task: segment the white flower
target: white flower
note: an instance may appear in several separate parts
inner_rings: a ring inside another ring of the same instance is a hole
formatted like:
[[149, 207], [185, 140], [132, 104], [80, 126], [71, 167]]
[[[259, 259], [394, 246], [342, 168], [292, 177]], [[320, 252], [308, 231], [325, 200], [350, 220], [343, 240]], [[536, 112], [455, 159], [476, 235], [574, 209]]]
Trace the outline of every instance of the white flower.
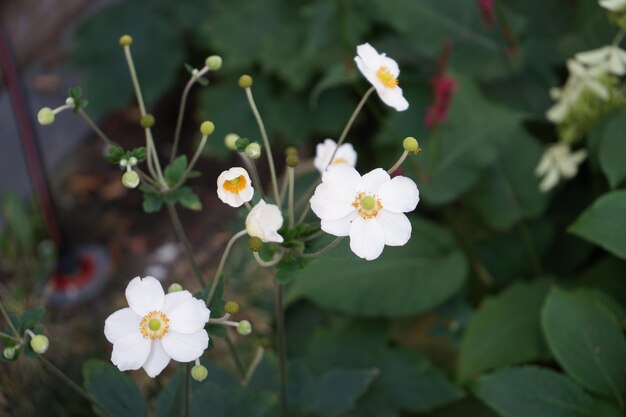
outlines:
[[598, 49], [579, 53], [575, 55], [576, 60], [588, 66], [593, 67], [599, 66], [606, 72], [619, 76], [626, 74], [626, 52], [617, 46], [613, 45], [609, 45]]
[[314, 161], [314, 165], [318, 171], [323, 172], [330, 164], [330, 160], [336, 148], [337, 150], [334, 156], [332, 164], [345, 163], [353, 167], [356, 165], [357, 158], [357, 154], [352, 145], [348, 143], [344, 143], [337, 149], [337, 144], [333, 139], [325, 139], [323, 143], [316, 144], [316, 153]]
[[572, 153], [570, 146], [564, 143], [558, 143], [549, 147], [545, 150], [541, 159], [535, 170], [535, 175], [544, 177], [540, 184], [539, 188], [542, 192], [546, 192], [555, 187], [561, 178], [570, 179], [576, 176], [578, 171], [578, 167], [587, 157], [587, 150], [580, 150]]
[[626, 9], [626, 0], [599, 0], [599, 5], [604, 8], [614, 12], [618, 12], [625, 11]]
[[352, 167], [346, 164], [332, 165], [322, 176], [322, 183], [316, 189], [311, 201], [311, 209], [321, 220], [321, 227], [325, 232], [337, 236], [350, 236], [350, 248], [357, 256], [370, 260], [376, 259], [382, 252], [385, 245], [401, 246], [407, 243], [411, 234], [411, 223], [404, 213], [414, 210], [419, 201], [419, 192], [416, 185], [411, 179], [399, 175], [392, 179], [384, 169], [378, 168], [362, 176]]
[[233, 207], [239, 207], [252, 199], [254, 192], [249, 175], [245, 169], [240, 167], [235, 167], [221, 173], [217, 180], [217, 194], [221, 201]]
[[403, 111], [409, 108], [409, 104], [403, 96], [402, 90], [398, 85], [398, 78], [400, 71], [396, 61], [390, 58], [386, 57], [386, 54], [380, 54], [368, 43], [357, 46], [357, 57], [355, 57], [355, 61], [360, 71], [373, 86], [383, 102], [399, 111]]
[[143, 367], [149, 376], [153, 378], [162, 372], [171, 359], [181, 362], [190, 362], [200, 357], [207, 348], [209, 339], [204, 327], [210, 316], [210, 312], [203, 301], [196, 299], [187, 290], [165, 294], [159, 281], [152, 277], [135, 277], [126, 287], [126, 297], [129, 307], [121, 309], [110, 315], [105, 322], [104, 332], [107, 340], [113, 344], [111, 360], [121, 371], [134, 370]]
[[279, 243], [283, 242], [283, 237], [278, 232], [283, 223], [283, 218], [280, 209], [275, 205], [266, 203], [261, 199], [249, 213], [245, 222], [247, 231], [250, 236], [259, 238], [264, 242], [274, 242]]

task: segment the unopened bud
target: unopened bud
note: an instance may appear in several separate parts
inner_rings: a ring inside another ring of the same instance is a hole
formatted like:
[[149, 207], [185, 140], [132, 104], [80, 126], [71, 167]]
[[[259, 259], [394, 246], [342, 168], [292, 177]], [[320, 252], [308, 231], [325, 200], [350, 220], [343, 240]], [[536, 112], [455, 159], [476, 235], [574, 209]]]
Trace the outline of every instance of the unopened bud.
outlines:
[[140, 124], [144, 129], [151, 128], [155, 123], [155, 119], [153, 115], [149, 114], [146, 114], [141, 117]]
[[136, 157], [132, 156], [128, 159], [128, 164], [129, 166], [133, 166], [137, 165], [138, 161]]
[[252, 330], [251, 323], [247, 320], [243, 320], [238, 324], [237, 328], [237, 332], [241, 335], [245, 336], [250, 334]]
[[246, 146], [245, 150], [245, 154], [251, 159], [258, 159], [261, 155], [261, 148], [259, 144], [255, 142], [253, 142]]
[[191, 375], [193, 379], [199, 382], [200, 382], [204, 381], [207, 377], [208, 376], [208, 372], [207, 368], [200, 364], [196, 364], [198, 365], [193, 366], [191, 370]]
[[291, 154], [299, 155], [298, 154], [298, 150], [297, 148], [293, 146], [290, 146], [285, 149], [285, 155], [287, 156]]
[[226, 313], [233, 315], [237, 313], [239, 310], [239, 306], [236, 302], [232, 301], [228, 301], [225, 305], [224, 308]]
[[49, 339], [44, 335], [36, 335], [31, 339], [30, 344], [31, 347], [36, 353], [41, 354], [45, 353], [48, 349], [49, 345]]
[[286, 165], [293, 168], [297, 166], [299, 163], [299, 157], [296, 155], [298, 154], [291, 153], [286, 156]]
[[125, 187], [130, 188], [135, 188], [139, 185], [140, 181], [140, 178], [137, 172], [131, 170], [124, 173], [124, 174], [122, 178], [122, 183]]
[[226, 147], [231, 150], [237, 150], [236, 143], [240, 136], [234, 133], [230, 133], [225, 136], [224, 141]]
[[70, 97], [68, 97], [67, 99], [66, 97], [65, 104], [72, 107], [76, 106], [75, 105], [75, 101], [74, 98]]
[[242, 75], [239, 79], [239, 85], [240, 87], [245, 89], [250, 88], [253, 84], [253, 80], [251, 76], [247, 75]]
[[14, 359], [16, 355], [17, 351], [18, 350], [14, 347], [6, 347], [3, 351], [3, 355], [5, 359], [10, 360]]
[[403, 147], [406, 151], [410, 152], [417, 153], [421, 150], [419, 147], [418, 141], [413, 137], [408, 137], [403, 140]]
[[258, 252], [262, 249], [263, 245], [263, 241], [259, 237], [253, 236], [255, 237], [250, 237], [248, 244], [250, 250], [254, 252]]
[[217, 55], [211, 55], [206, 59], [205, 64], [210, 70], [215, 71], [219, 70], [222, 66], [223, 61], [221, 57]]
[[120, 37], [119, 42], [120, 45], [126, 47], [124, 46], [129, 46], [132, 44], [133, 40], [133, 39], [129, 34], [128, 36], [127, 34]]
[[172, 283], [168, 288], [168, 293], [171, 293], [183, 291], [183, 288], [181, 284], [177, 283]]
[[213, 122], [209, 121], [205, 121], [201, 124], [200, 129], [200, 131], [202, 135], [206, 136], [210, 135], [214, 132], [215, 128], [215, 126]]
[[52, 109], [48, 107], [44, 107], [39, 111], [37, 116], [38, 122], [42, 125], [49, 125], [53, 123], [55, 119], [55, 115]]

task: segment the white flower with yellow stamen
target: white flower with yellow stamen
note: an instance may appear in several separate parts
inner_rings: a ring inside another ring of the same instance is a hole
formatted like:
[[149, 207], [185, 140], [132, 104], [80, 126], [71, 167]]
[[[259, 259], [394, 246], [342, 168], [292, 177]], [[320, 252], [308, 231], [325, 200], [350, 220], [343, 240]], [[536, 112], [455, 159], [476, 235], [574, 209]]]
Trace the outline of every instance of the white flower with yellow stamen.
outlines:
[[546, 192], [553, 188], [557, 185], [561, 178], [568, 179], [575, 177], [578, 171], [578, 166], [587, 158], [587, 151], [583, 149], [573, 152], [568, 144], [562, 143], [558, 143], [546, 148], [538, 165], [535, 170], [535, 174], [543, 178], [539, 187], [540, 191]]
[[284, 221], [280, 210], [277, 205], [267, 204], [264, 200], [260, 200], [252, 209], [247, 216], [245, 223], [247, 232], [250, 236], [259, 238], [264, 242], [268, 242], [283, 243], [283, 237], [278, 232]]
[[104, 332], [107, 340], [113, 344], [111, 360], [121, 371], [134, 370], [143, 367], [149, 376], [153, 378], [162, 372], [171, 359], [180, 362], [190, 362], [199, 358], [208, 346], [209, 337], [204, 327], [210, 316], [210, 312], [203, 301], [196, 299], [187, 291], [181, 291], [165, 294], [159, 281], [152, 277], [135, 277], [126, 287], [126, 297], [129, 307], [121, 309], [110, 315], [105, 322]]
[[[356, 165], [357, 158], [357, 154], [352, 145], [348, 143], [343, 143], [337, 150], [337, 143], [331, 139], [325, 139], [323, 143], [316, 144], [316, 153], [314, 161], [314, 166], [319, 172], [323, 172], [329, 165], [334, 164], [345, 163], [353, 167]], [[331, 164], [331, 160], [334, 153], [334, 157]]]
[[240, 167], [235, 167], [221, 173], [217, 180], [217, 194], [221, 201], [233, 207], [239, 207], [252, 199], [254, 192], [249, 175], [245, 169]]
[[399, 86], [398, 78], [400, 71], [396, 61], [386, 56], [386, 54], [380, 54], [368, 43], [357, 46], [357, 57], [354, 58], [357, 66], [361, 72], [376, 90], [379, 96], [383, 102], [399, 111], [403, 111], [409, 108], [409, 102], [404, 98], [402, 90]]
[[350, 236], [350, 248], [357, 256], [370, 260], [376, 259], [382, 252], [385, 245], [394, 246], [401, 246], [407, 243], [411, 234], [411, 223], [404, 213], [414, 210], [419, 201], [419, 192], [415, 183], [407, 177], [397, 176], [392, 179], [385, 170], [378, 168], [362, 176], [353, 168], [345, 164], [331, 165], [322, 175], [322, 183], [316, 189], [311, 201], [311, 209], [321, 220], [321, 229], [334, 236]]

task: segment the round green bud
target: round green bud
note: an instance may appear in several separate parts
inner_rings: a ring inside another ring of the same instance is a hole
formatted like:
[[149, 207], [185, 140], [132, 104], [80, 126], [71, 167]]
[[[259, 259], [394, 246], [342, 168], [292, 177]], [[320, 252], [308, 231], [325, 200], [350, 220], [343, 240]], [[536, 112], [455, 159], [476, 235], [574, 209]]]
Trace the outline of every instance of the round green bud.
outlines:
[[208, 372], [207, 368], [200, 364], [193, 366], [191, 370], [191, 375], [193, 379], [199, 382], [200, 382], [204, 381], [207, 377], [208, 376]]
[[241, 335], [245, 336], [250, 334], [252, 330], [252, 328], [251, 323], [247, 320], [243, 320], [238, 324], [237, 328], [237, 332]]
[[72, 107], [76, 106], [75, 105], [75, 101], [74, 98], [70, 97], [68, 97], [67, 99], [66, 97], [65, 104]]
[[403, 140], [403, 147], [406, 151], [416, 153], [420, 151], [419, 145], [417, 140], [413, 137], [408, 137]]
[[17, 351], [18, 350], [14, 347], [6, 347], [3, 351], [3, 355], [5, 359], [10, 360], [14, 359], [16, 355]]
[[215, 126], [213, 122], [209, 121], [205, 121], [200, 125], [200, 130], [201, 134], [206, 136], [210, 135], [214, 132], [215, 128]]
[[255, 237], [250, 237], [248, 244], [250, 250], [254, 252], [258, 252], [262, 249], [263, 245], [263, 241], [258, 237], [254, 236]]
[[130, 188], [132, 189], [137, 187], [140, 183], [140, 178], [137, 172], [131, 170], [124, 173], [124, 174], [122, 178], [122, 183], [125, 187]]
[[40, 110], [39, 111], [37, 116], [38, 122], [42, 125], [48, 125], [52, 124], [55, 120], [55, 115], [52, 109], [48, 107], [45, 107]]
[[299, 158], [297, 154], [291, 153], [286, 156], [286, 165], [293, 168], [297, 166], [299, 163]]
[[145, 129], [150, 128], [155, 124], [155, 119], [153, 115], [149, 114], [146, 114], [141, 117], [140, 121], [140, 125]]
[[254, 142], [246, 146], [245, 150], [245, 154], [251, 159], [258, 159], [261, 155], [261, 147], [258, 143]]
[[124, 47], [132, 45], [133, 39], [130, 35], [126, 34], [119, 38], [119, 44]]
[[291, 154], [299, 155], [298, 154], [298, 150], [297, 148], [293, 146], [290, 146], [285, 149], [285, 155], [287, 156]]
[[178, 283], [172, 283], [168, 288], [168, 293], [172, 293], [182, 291], [183, 289], [182, 285], [181, 285]]
[[49, 339], [44, 335], [36, 335], [31, 339], [30, 344], [31, 347], [36, 353], [41, 354], [45, 353], [48, 349], [49, 345]]
[[224, 306], [225, 312], [232, 315], [237, 313], [239, 310], [239, 306], [236, 302], [232, 301], [228, 301]]
[[231, 150], [237, 150], [236, 143], [240, 136], [234, 133], [230, 133], [225, 136], [224, 141], [226, 147]]
[[250, 88], [253, 84], [253, 80], [251, 76], [247, 75], [243, 75], [239, 78], [239, 82], [238, 82], [240, 87], [245, 89]]
[[211, 55], [206, 59], [205, 64], [210, 70], [215, 71], [219, 70], [222, 66], [223, 61], [222, 60], [221, 56], [215, 55]]

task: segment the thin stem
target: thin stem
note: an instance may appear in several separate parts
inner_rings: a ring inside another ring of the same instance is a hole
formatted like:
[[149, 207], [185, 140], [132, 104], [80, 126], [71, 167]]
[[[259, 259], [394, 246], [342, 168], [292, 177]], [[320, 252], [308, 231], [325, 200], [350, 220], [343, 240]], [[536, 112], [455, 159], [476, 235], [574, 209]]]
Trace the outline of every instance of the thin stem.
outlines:
[[266, 267], [270, 267], [275, 265], [279, 262], [281, 261], [283, 253], [282, 254], [282, 251], [273, 256], [273, 258], [269, 261], [267, 261], [263, 260], [257, 252], [254, 252], [254, 257], [257, 263], [261, 266]]
[[252, 209], [252, 207], [250, 203], [246, 201], [245, 203], [244, 201], [244, 204], [248, 211], [251, 211]]
[[246, 386], [248, 385], [254, 374], [263, 357], [264, 353], [264, 351], [263, 347], [258, 347], [255, 356], [246, 373], [243, 385]]
[[298, 207], [301, 201], [305, 199], [306, 203], [307, 203], [299, 219], [298, 220], [297, 225], [301, 224], [306, 218], [311, 208], [310, 203], [310, 199], [312, 195], [317, 187], [321, 182], [318, 180], [313, 182], [305, 192], [298, 202]]
[[108, 146], [113, 146], [114, 142], [110, 139], [108, 137], [94, 122], [83, 109], [80, 109], [78, 113], [92, 130], [96, 133], [98, 137], [104, 141]]
[[139, 168], [135, 168], [135, 169], [139, 174], [142, 180], [146, 182], [150, 185], [158, 190], [160, 188], [160, 184], [153, 178], [145, 172]]
[[408, 156], [409, 152], [405, 150], [395, 164], [387, 171], [389, 175], [390, 174], [391, 174], [399, 168], [406, 158]]
[[183, 393], [183, 417], [189, 417], [189, 402], [190, 392], [189, 383], [190, 375], [191, 363], [186, 363], [184, 372]]
[[254, 163], [245, 153], [241, 152], [239, 154], [244, 162], [248, 170], [252, 176], [252, 180], [254, 185], [257, 189], [262, 199], [264, 195], [264, 192], [258, 171]]
[[341, 237], [338, 237], [325, 247], [322, 249], [316, 252], [308, 253], [303, 254], [302, 256], [306, 258], [315, 258], [323, 255], [330, 251], [342, 241], [344, 237], [340, 236]]
[[150, 128], [145, 128], [146, 137], [146, 141], [149, 146], [147, 150], [149, 159], [151, 154], [152, 155], [154, 166], [156, 170], [156, 177], [161, 183], [164, 189], [168, 191], [169, 187], [163, 175], [163, 172], [159, 160], [151, 130]]
[[180, 138], [180, 134], [182, 129], [182, 124], [187, 101], [191, 89], [199, 77], [200, 77], [210, 70], [205, 66], [196, 75], [192, 75], [190, 79], [184, 89], [181, 98], [175, 132], [173, 146], [170, 158], [170, 162], [173, 162], [176, 157], [177, 151], [178, 146]]
[[[280, 197], [281, 203], [286, 200], [286, 196], [288, 187], [289, 180], [288, 175], [284, 175], [283, 178], [283, 180], [280, 191]], [[280, 208], [282, 209], [282, 203]]]
[[142, 116], [146, 116], [146, 112], [144, 103], [134, 64], [129, 46], [124, 46], [124, 52], [128, 65], [132, 83], [135, 91], [138, 103], [140, 110]]
[[203, 150], [207, 140], [208, 135], [202, 135], [201, 140], [192, 159], [187, 168], [184, 172], [180, 179], [173, 188], [174, 190], [184, 183], [192, 171]]
[[225, 340], [229, 348], [231, 354], [235, 363], [237, 369], [243, 381], [245, 381], [246, 376], [246, 372], [245, 367], [234, 345], [227, 331], [226, 333]]
[[15, 341], [20, 341], [20, 339], [19, 338], [8, 334], [3, 332], [0, 332], [0, 337], [3, 337], [11, 339]]
[[283, 298], [283, 284], [277, 282], [276, 297], [276, 322], [277, 330], [276, 339], [279, 361], [280, 391], [280, 395], [281, 411], [282, 417], [288, 417], [287, 400], [286, 377], [286, 342], [284, 317]]
[[289, 227], [291, 230], [294, 226], [294, 184], [295, 180], [294, 175], [294, 167], [287, 167], [288, 185], [288, 205]]
[[177, 235], [183, 246], [186, 255], [190, 262], [194, 275], [202, 287], [206, 286], [205, 285], [201, 272], [196, 262], [194, 257], [192, 248], [190, 243], [186, 235], [183, 227], [174, 205], [175, 204], [167, 204], [168, 212], [173, 226]]
[[206, 305], [210, 306], [213, 297], [219, 282], [219, 278], [222, 273], [226, 261], [232, 247], [236, 240], [248, 233], [245, 229], [232, 236], [227, 244], [214, 277], [210, 290], [207, 296]]
[[20, 336], [20, 335], [13, 323], [9, 315], [4, 306], [4, 305], [0, 300], [0, 310], [5, 320], [9, 326], [11, 330], [19, 340]]
[[110, 417], [114, 417], [102, 404], [66, 375], [58, 368], [41, 355], [37, 357], [48, 370], [59, 378], [64, 382], [70, 387], [87, 400], [94, 406], [100, 409], [105, 416]]
[[623, 39], [626, 34], [626, 30], [622, 29], [616, 35], [612, 43], [612, 46], [619, 46]]
[[274, 193], [275, 203], [280, 206], [281, 205], [277, 182], [276, 172], [271, 149], [268, 137], [262, 120], [255, 103], [252, 93], [251, 88], [246, 88], [245, 91], [251, 108], [258, 125], [262, 138], [263, 139], [271, 175], [273, 191]]

